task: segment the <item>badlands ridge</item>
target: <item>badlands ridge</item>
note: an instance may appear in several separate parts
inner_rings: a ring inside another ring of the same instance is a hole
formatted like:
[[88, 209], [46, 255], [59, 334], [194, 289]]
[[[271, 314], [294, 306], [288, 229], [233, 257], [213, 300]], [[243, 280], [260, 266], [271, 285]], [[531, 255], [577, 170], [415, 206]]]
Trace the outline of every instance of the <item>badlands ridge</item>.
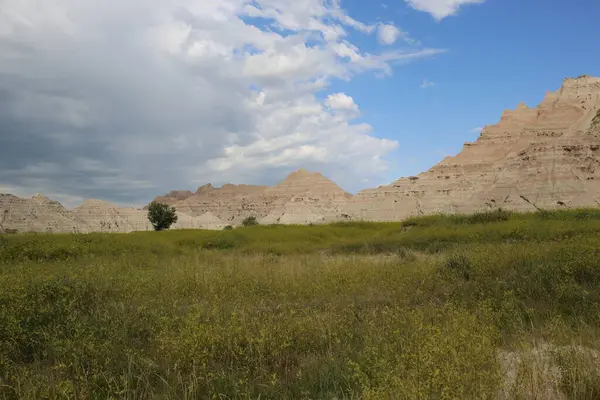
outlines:
[[[410, 216], [437, 213], [466, 213], [499, 208], [518, 211], [600, 206], [600, 78], [583, 76], [573, 79], [565, 79], [558, 92], [548, 92], [542, 102], [534, 109], [520, 103], [516, 110], [504, 111], [499, 123], [485, 127], [475, 143], [466, 143], [458, 155], [446, 158], [429, 170], [413, 177], [402, 178], [389, 185], [362, 191], [352, 196], [321, 174], [298, 170], [273, 187], [229, 184], [217, 189], [210, 184], [200, 187], [194, 194], [190, 191], [174, 191], [155, 199], [178, 209], [179, 221], [173, 228], [221, 229], [228, 225], [239, 225], [247, 216], [254, 216], [263, 224], [302, 224], [354, 220], [381, 221], [398, 221]], [[144, 209], [126, 208], [100, 200], [88, 200], [71, 210], [40, 194], [28, 199], [0, 193], [0, 231], [77, 232], [126, 232], [151, 229]]]

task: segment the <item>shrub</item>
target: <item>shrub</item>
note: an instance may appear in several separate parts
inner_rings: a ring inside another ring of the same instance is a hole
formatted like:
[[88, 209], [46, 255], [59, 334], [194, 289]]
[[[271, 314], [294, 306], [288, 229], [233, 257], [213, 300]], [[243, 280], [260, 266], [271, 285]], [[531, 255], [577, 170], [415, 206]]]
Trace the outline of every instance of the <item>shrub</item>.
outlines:
[[410, 218], [403, 221], [400, 225], [404, 228], [413, 227], [428, 227], [440, 225], [466, 225], [470, 224], [474, 225], [509, 221], [514, 213], [500, 208], [499, 209], [490, 211], [479, 212], [472, 214], [435, 214]]
[[233, 226], [229, 225], [228, 225], [224, 227], [223, 230], [233, 230]]
[[508, 221], [512, 214], [510, 211], [507, 211], [500, 208], [500, 209], [492, 211], [482, 212], [476, 213], [467, 217], [466, 222], [470, 224], [491, 223], [504, 221]]
[[175, 208], [170, 206], [153, 201], [149, 206], [148, 211], [148, 218], [156, 232], [164, 230], [169, 229], [172, 224], [176, 223], [178, 219]]
[[543, 220], [548, 220], [552, 219], [555, 214], [551, 211], [543, 209], [541, 209], [535, 214], [536, 218]]
[[209, 240], [202, 245], [202, 248], [209, 250], [209, 249], [220, 250], [225, 250], [232, 249], [236, 247], [236, 242], [235, 238], [227, 237], [216, 237]]
[[242, 223], [243, 226], [251, 226], [258, 225], [258, 222], [255, 216], [250, 216], [246, 218], [245, 218]]
[[472, 267], [471, 263], [469, 259], [465, 254], [461, 253], [455, 253], [447, 257], [444, 263], [444, 268], [448, 271], [450, 271], [459, 277], [467, 281], [471, 279], [472, 271]]
[[376, 240], [374, 241], [360, 241], [338, 244], [334, 244], [330, 249], [332, 254], [360, 254], [364, 255], [387, 254], [395, 254], [404, 259], [414, 259], [414, 254], [400, 243], [393, 241]]

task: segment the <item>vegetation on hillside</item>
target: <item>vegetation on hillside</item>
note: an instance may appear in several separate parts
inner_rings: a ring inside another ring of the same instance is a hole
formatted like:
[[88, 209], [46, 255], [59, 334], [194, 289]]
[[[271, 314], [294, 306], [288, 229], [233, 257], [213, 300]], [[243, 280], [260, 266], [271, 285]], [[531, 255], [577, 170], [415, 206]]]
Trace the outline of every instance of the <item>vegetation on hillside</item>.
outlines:
[[513, 215], [502, 211], [465, 216], [432, 216], [408, 220], [402, 223], [344, 223], [321, 226], [258, 226], [218, 232], [185, 230], [154, 233], [66, 235], [33, 234], [0, 236], [0, 377], [0, 398], [14, 399], [65, 398], [242, 398], [246, 399], [397, 398], [496, 398], [501, 391], [508, 398], [547, 398], [548, 390], [557, 390], [572, 399], [592, 399], [600, 397], [599, 341], [600, 317], [600, 210], [576, 210]]
[[252, 226], [257, 225], [259, 224], [255, 216], [249, 216], [242, 221], [242, 225], [245, 226]]

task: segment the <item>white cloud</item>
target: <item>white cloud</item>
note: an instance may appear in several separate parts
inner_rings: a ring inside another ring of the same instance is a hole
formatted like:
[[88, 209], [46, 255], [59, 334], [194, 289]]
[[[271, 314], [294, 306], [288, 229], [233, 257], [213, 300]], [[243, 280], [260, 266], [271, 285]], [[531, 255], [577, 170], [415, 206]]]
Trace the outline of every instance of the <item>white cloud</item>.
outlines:
[[347, 95], [344, 93], [336, 93], [328, 96], [325, 102], [331, 109], [338, 110], [342, 109], [349, 110], [358, 111], [358, 105], [354, 101], [352, 97]]
[[432, 15], [438, 21], [452, 15], [456, 14], [461, 6], [471, 4], [479, 4], [484, 2], [486, 0], [404, 0], [412, 7], [417, 10], [426, 12]]
[[[356, 74], [368, 72], [389, 76], [393, 65], [439, 54], [441, 50], [413, 46], [373, 55], [349, 40], [348, 29], [367, 35], [383, 28], [352, 19], [336, 0], [156, 0], [150, 5], [144, 0], [53, 0], [4, 0], [0, 17], [0, 132], [0, 185], [26, 192], [54, 193], [65, 198], [98, 197], [125, 203], [144, 202], [157, 193], [211, 181], [217, 184], [226, 182], [271, 183], [299, 166], [321, 170], [352, 191], [363, 178], [375, 182], [387, 168], [386, 156], [398, 146], [397, 142], [375, 137], [370, 126], [353, 121], [359, 111], [354, 99], [340, 92], [321, 100], [317, 93], [327, 91], [333, 80], [351, 80]], [[247, 17], [260, 18], [260, 23], [252, 24]]]
[[401, 34], [401, 31], [395, 26], [391, 24], [381, 24], [378, 28], [378, 39], [380, 43], [388, 45], [394, 44]]
[[423, 80], [420, 87], [423, 89], [425, 89], [430, 88], [435, 86], [435, 82], [431, 81], [430, 81], [427, 79], [423, 79]]
[[481, 133], [484, 128], [485, 127], [475, 127], [477, 128], [473, 128], [470, 132], [476, 134], [477, 134]]

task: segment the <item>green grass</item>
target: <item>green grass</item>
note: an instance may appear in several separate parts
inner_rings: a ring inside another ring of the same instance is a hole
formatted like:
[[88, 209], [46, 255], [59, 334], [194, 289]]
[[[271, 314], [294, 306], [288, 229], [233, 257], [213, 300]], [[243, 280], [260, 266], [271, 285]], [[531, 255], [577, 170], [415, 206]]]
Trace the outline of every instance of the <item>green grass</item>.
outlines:
[[549, 398], [548, 390], [560, 391], [568, 399], [596, 399], [600, 393], [599, 353], [600, 303], [600, 211], [592, 209], [524, 214], [499, 211], [468, 216], [430, 216], [397, 223], [347, 223], [322, 226], [253, 226], [218, 232], [202, 231], [142, 232], [127, 234], [52, 235], [48, 234], [0, 235], [0, 399], [72, 398], [181, 399], [213, 398], [266, 399], [490, 399], [507, 392], [506, 398]]

